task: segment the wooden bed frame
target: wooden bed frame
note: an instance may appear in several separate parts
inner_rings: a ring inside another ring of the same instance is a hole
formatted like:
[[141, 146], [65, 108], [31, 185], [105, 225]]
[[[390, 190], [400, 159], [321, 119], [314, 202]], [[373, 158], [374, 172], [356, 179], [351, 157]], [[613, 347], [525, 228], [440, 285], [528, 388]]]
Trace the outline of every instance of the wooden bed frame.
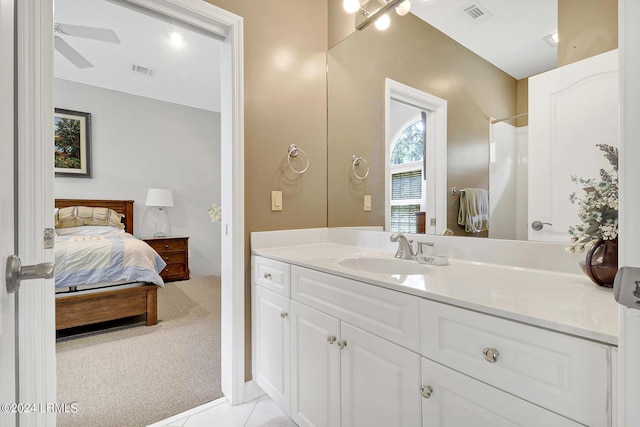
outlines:
[[[117, 289], [107, 289], [88, 293], [72, 294], [61, 293], [56, 295], [56, 330], [108, 321], [128, 317], [146, 314], [146, 325], [151, 326], [157, 324], [157, 293], [158, 285], [145, 285], [137, 287]], [[105, 200], [83, 199], [56, 199], [54, 207], [59, 208], [73, 206], [106, 207], [125, 215], [123, 219], [126, 232], [133, 234], [133, 200]]]

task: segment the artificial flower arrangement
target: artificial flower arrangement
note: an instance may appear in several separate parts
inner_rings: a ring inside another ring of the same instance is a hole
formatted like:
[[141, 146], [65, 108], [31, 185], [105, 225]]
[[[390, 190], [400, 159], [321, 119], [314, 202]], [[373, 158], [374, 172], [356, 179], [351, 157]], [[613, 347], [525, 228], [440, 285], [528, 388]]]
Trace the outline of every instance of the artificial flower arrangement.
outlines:
[[221, 207], [216, 205], [215, 203], [209, 207], [208, 211], [212, 221], [213, 222], [221, 223]]
[[581, 199], [573, 192], [569, 198], [571, 202], [578, 204], [578, 216], [581, 223], [568, 229], [573, 244], [566, 249], [570, 252], [583, 252], [586, 246], [591, 245], [600, 240], [617, 240], [618, 234], [618, 148], [604, 144], [596, 144], [612, 167], [611, 171], [600, 169], [600, 179], [587, 179], [571, 176], [572, 182], [582, 185], [585, 194]]

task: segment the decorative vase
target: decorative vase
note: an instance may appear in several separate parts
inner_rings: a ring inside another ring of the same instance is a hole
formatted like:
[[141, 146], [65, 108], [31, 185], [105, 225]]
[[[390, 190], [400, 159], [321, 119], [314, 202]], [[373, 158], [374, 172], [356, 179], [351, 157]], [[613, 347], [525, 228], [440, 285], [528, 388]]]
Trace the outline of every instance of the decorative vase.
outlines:
[[584, 273], [595, 283], [600, 286], [612, 288], [614, 280], [618, 267], [618, 240], [599, 240], [588, 250], [585, 260], [580, 262], [580, 266]]

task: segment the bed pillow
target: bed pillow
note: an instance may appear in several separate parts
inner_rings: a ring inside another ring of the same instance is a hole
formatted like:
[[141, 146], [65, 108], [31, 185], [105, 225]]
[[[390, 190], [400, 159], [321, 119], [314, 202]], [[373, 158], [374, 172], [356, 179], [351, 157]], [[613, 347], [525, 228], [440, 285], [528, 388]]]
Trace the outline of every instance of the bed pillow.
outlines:
[[117, 234], [121, 234], [126, 232], [122, 229], [117, 227], [109, 226], [80, 226], [76, 227], [59, 228], [55, 231], [57, 236], [78, 235], [96, 235]]
[[120, 214], [109, 208], [77, 206], [72, 206], [59, 209], [55, 216], [55, 227], [58, 229], [63, 228], [83, 226], [109, 226], [123, 229], [124, 225], [121, 221], [124, 215]]

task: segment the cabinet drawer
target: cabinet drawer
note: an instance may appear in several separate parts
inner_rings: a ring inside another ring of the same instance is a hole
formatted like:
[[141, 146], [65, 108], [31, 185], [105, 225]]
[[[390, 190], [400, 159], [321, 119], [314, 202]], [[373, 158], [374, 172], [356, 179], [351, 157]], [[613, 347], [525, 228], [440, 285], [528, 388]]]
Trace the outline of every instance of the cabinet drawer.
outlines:
[[[592, 426], [609, 426], [609, 399], [610, 383], [609, 370], [610, 350], [608, 346], [475, 312], [423, 299], [420, 306], [421, 353], [428, 358], [522, 398], [584, 424]], [[493, 363], [492, 352], [496, 357]]]
[[252, 259], [252, 272], [254, 283], [286, 297], [290, 297], [290, 268], [289, 264], [257, 256], [253, 256]]
[[157, 239], [155, 240], [147, 240], [147, 243], [157, 252], [161, 253], [165, 252], [178, 251], [184, 252], [187, 244], [186, 240], [180, 239]]
[[325, 313], [350, 323], [369, 332], [414, 351], [419, 352], [419, 298], [373, 285], [351, 280], [296, 266], [291, 266], [291, 298]]
[[185, 254], [183, 253], [160, 253], [161, 258], [164, 260], [167, 265], [172, 264], [177, 264], [184, 263], [185, 261]]
[[578, 427], [580, 424], [547, 410], [506, 393], [432, 361], [422, 358], [422, 385], [431, 389], [430, 395], [423, 396], [422, 403], [422, 412], [423, 426], [458, 427], [464, 426], [483, 427], [510, 426], [533, 427], [547, 426], [560, 427]]
[[178, 277], [181, 278], [185, 278], [186, 274], [186, 268], [184, 264], [167, 264], [160, 274], [163, 278], [167, 278], [169, 279]]

